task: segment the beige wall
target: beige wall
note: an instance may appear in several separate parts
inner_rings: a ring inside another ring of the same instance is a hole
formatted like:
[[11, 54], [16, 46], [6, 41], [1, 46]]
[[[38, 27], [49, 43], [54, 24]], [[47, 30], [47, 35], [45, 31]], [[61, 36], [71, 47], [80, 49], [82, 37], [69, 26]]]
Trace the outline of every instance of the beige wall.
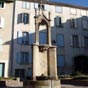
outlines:
[[[65, 42], [65, 47], [62, 48], [58, 47], [57, 48], [57, 55], [64, 55], [65, 57], [65, 66], [61, 68], [60, 69], [61, 73], [63, 71], [68, 74], [69, 73], [71, 73], [73, 69], [73, 57], [77, 56], [78, 55], [83, 54], [87, 56], [88, 56], [87, 53], [88, 55], [88, 51], [87, 49], [85, 53], [85, 49], [82, 47], [81, 47], [77, 49], [73, 49], [70, 45], [70, 37], [72, 34], [76, 34], [81, 36], [81, 37], [85, 35], [87, 36], [88, 34], [88, 32], [84, 30], [82, 30], [81, 20], [80, 22], [80, 20], [83, 15], [84, 15], [88, 16], [88, 12], [87, 10], [83, 10], [82, 8], [82, 15], [81, 13], [81, 9], [77, 8], [76, 9], [76, 14], [71, 14], [70, 10], [71, 11], [75, 13], [75, 10], [74, 12], [75, 6], [74, 9], [72, 9], [71, 7], [63, 6], [62, 7], [62, 12], [60, 13], [56, 13], [55, 11], [55, 7], [54, 5], [50, 5], [50, 9], [49, 10], [51, 13], [51, 19], [52, 35], [52, 40], [56, 40], [57, 42], [57, 35], [60, 34], [64, 34]], [[32, 46], [26, 46], [18, 45], [17, 42], [17, 31], [26, 31], [32, 33], [36, 32], [35, 31], [34, 18], [35, 13], [34, 6], [34, 5], [31, 1], [30, 9], [23, 9], [22, 6], [22, 2], [20, 1], [16, 1], [16, 6], [15, 10], [16, 10], [15, 16], [15, 20], [14, 35], [14, 57], [13, 55], [14, 59], [13, 64], [14, 65], [13, 70], [13, 76], [14, 74], [14, 70], [17, 68], [22, 68], [26, 69], [27, 72], [27, 68], [31, 66], [29, 65], [22, 66], [17, 64], [16, 61], [16, 52], [25, 51], [31, 52], [31, 48], [30, 47]], [[30, 23], [26, 25], [22, 24], [17, 24], [17, 16], [19, 13], [23, 13], [21, 12], [26, 12], [30, 14]], [[71, 18], [80, 19], [78, 20], [79, 24], [79, 28], [76, 29], [78, 30], [72, 29], [70, 27], [69, 22], [66, 21], [70, 19]], [[62, 17], [62, 21], [64, 26], [63, 28], [55, 27], [54, 24], [54, 19], [57, 15], [58, 16]], [[48, 11], [46, 11], [44, 12], [46, 16], [48, 15]], [[43, 29], [45, 29], [45, 27], [41, 27], [40, 30]]]
[[8, 77], [9, 71], [10, 70], [9, 67], [10, 63], [9, 65], [10, 61], [10, 56], [11, 42], [11, 36], [12, 32], [11, 34], [12, 30], [12, 19], [13, 15], [12, 17], [13, 13], [13, 3], [5, 3], [5, 7], [4, 8], [0, 8], [0, 17], [3, 17], [4, 19], [4, 26], [1, 30], [0, 28], [0, 38], [1, 38], [3, 43], [2, 44], [2, 51], [0, 51], [0, 63], [5, 63], [4, 77]]

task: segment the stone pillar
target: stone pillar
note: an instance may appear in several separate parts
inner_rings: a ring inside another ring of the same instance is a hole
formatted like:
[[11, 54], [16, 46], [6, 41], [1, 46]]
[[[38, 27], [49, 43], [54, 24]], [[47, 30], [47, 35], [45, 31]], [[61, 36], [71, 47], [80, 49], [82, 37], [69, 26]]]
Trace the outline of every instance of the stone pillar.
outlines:
[[38, 75], [39, 65], [38, 67], [39, 63], [39, 50], [38, 45], [33, 45], [33, 79], [36, 80], [36, 76]]
[[48, 40], [47, 38], [48, 42], [48, 45], [51, 46], [51, 27], [49, 25], [47, 29], [48, 35]]
[[35, 43], [39, 45], [39, 24], [37, 23], [35, 23]]
[[54, 79], [58, 79], [57, 76], [57, 60], [56, 51], [56, 47], [50, 47], [49, 50], [49, 58], [48, 56], [49, 60], [49, 72], [50, 70], [49, 74], [51, 78], [52, 76]]

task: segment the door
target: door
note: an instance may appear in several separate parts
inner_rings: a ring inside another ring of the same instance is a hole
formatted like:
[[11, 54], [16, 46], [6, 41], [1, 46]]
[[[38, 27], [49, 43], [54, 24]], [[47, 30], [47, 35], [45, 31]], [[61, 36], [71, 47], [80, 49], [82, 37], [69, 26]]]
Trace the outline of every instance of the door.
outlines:
[[17, 77], [24, 78], [25, 76], [25, 69], [15, 69], [15, 77]]
[[4, 75], [4, 63], [0, 63], [0, 77], [3, 77]]

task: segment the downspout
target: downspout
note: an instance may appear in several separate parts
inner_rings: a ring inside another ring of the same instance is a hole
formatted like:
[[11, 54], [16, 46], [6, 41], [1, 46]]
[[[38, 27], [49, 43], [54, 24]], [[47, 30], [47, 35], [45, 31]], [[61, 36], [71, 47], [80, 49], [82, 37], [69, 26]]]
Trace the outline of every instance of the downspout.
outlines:
[[12, 72], [11, 76], [13, 73], [13, 59], [14, 47], [14, 29], [15, 17], [15, 10], [16, 0], [14, 0], [13, 3], [13, 9], [12, 22], [12, 28], [11, 41], [11, 74]]

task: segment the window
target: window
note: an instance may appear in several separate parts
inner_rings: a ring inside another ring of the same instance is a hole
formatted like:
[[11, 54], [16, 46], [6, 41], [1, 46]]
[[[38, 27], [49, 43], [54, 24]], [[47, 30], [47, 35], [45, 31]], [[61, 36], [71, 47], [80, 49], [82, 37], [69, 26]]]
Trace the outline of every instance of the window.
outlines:
[[38, 9], [38, 3], [34, 3], [34, 8], [37, 9]]
[[22, 32], [23, 37], [22, 40], [22, 44], [27, 45], [29, 44], [29, 33], [27, 32]]
[[0, 37], [0, 50], [1, 52], [3, 48], [2, 47], [2, 39]]
[[17, 40], [18, 44], [27, 45], [29, 44], [29, 33], [28, 32], [24, 32], [18, 31], [17, 34]]
[[29, 22], [29, 14], [27, 13], [20, 13], [19, 15], [18, 13], [18, 18], [17, 22], [18, 24], [21, 23], [28, 24]]
[[42, 44], [47, 44], [47, 33], [45, 32], [40, 32], [39, 35], [39, 43]]
[[58, 15], [55, 19], [55, 23], [56, 27], [63, 27], [62, 22], [62, 21], [61, 17], [58, 17]]
[[83, 29], [88, 29], [88, 20], [87, 19], [83, 19], [82, 21]]
[[23, 2], [22, 5], [23, 8], [28, 9], [30, 8], [30, 3], [28, 2]]
[[81, 10], [81, 16], [86, 16], [87, 15], [87, 11], [85, 10]]
[[49, 11], [50, 10], [49, 5], [45, 5], [45, 10]]
[[88, 37], [84, 37], [84, 47], [87, 48], [88, 48]]
[[75, 8], [71, 8], [70, 10], [71, 14], [75, 15], [76, 13], [76, 9]]
[[62, 11], [62, 7], [60, 6], [56, 6], [55, 9], [56, 12], [61, 13]]
[[77, 28], [77, 20], [76, 19], [72, 19], [70, 20], [71, 26], [71, 28]]
[[29, 53], [27, 52], [17, 52], [16, 55], [16, 60], [17, 64], [24, 65], [30, 64], [29, 63]]
[[4, 8], [4, 2], [0, 2], [0, 8]]
[[79, 39], [78, 35], [73, 35], [72, 38], [73, 47], [78, 48], [79, 46]]
[[62, 55], [58, 55], [57, 62], [57, 66], [62, 67], [65, 65], [65, 57]]
[[4, 26], [4, 18], [2, 16], [0, 19], [0, 28], [1, 30]]
[[63, 34], [59, 34], [58, 36], [57, 34], [57, 45], [61, 47], [64, 47], [64, 35]]

